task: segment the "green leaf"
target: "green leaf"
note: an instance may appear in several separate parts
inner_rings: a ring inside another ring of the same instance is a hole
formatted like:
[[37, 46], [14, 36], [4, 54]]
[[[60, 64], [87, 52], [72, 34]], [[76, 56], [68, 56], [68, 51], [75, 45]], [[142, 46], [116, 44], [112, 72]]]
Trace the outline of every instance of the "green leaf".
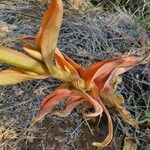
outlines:
[[38, 79], [43, 79], [49, 77], [47, 76], [41, 75], [37, 75], [25, 74], [25, 73], [15, 69], [10, 69], [6, 70], [0, 71], [0, 85], [3, 85], [14, 84], [29, 80]]
[[24, 54], [10, 48], [5, 48], [7, 47], [0, 46], [0, 62], [8, 64], [14, 66], [24, 69], [25, 69], [35, 72], [39, 74], [48, 74], [48, 69], [47, 71], [45, 64], [41, 62], [30, 57]]

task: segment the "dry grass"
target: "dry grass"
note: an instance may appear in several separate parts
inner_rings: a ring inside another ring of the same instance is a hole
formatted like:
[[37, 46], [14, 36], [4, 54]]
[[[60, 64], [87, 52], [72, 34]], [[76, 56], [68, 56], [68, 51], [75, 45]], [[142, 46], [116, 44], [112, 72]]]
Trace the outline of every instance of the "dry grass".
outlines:
[[[43, 122], [36, 125], [30, 125], [32, 118], [36, 115], [41, 99], [60, 84], [58, 81], [50, 79], [28, 82], [10, 86], [0, 86], [0, 118], [1, 122], [0, 135], [1, 140], [0, 147], [6, 150], [25, 149], [45, 149], [56, 150], [61, 148], [66, 150], [79, 149], [87, 149], [94, 150], [95, 148], [91, 146], [92, 140], [102, 139], [106, 133], [96, 127], [97, 121], [89, 121], [90, 128], [89, 128], [87, 123], [78, 112], [79, 107], [68, 118], [60, 118], [49, 115]], [[129, 54], [142, 55], [141, 46], [139, 43], [139, 38], [142, 33], [144, 33], [144, 40], [148, 43], [150, 35], [139, 26], [135, 26], [134, 15], [128, 13], [125, 9], [123, 10], [119, 9], [114, 13], [103, 12], [99, 7], [95, 8], [91, 7], [83, 11], [66, 9], [58, 45], [62, 50], [79, 63], [85, 66], [101, 59]], [[20, 0], [10, 0], [12, 1], [3, 0], [0, 4], [0, 40], [1, 44], [7, 46], [15, 48], [21, 51], [21, 46], [19, 41], [19, 37], [25, 35], [33, 35], [37, 32], [40, 21], [45, 8], [43, 4], [32, 1]], [[135, 68], [123, 75], [123, 83], [117, 88], [124, 96], [126, 100], [126, 107], [137, 120], [142, 120], [144, 113], [150, 111], [150, 96], [149, 91], [150, 85], [148, 76], [149, 70], [149, 65], [142, 65]], [[124, 136], [130, 136], [135, 138], [139, 149], [142, 150], [150, 141], [148, 141], [148, 136], [150, 136], [150, 129], [147, 127], [143, 128], [141, 125], [140, 130], [135, 130], [126, 124], [123, 123], [118, 115], [112, 112], [113, 119], [115, 124], [114, 133], [114, 139], [111, 144], [107, 149], [114, 149], [121, 150], [121, 145], [117, 143], [121, 143]], [[103, 125], [105, 131], [105, 118], [102, 118], [101, 125]], [[94, 137], [89, 129], [95, 129], [93, 132]], [[0, 63], [0, 67], [8, 67]], [[100, 132], [102, 136], [98, 136]]]

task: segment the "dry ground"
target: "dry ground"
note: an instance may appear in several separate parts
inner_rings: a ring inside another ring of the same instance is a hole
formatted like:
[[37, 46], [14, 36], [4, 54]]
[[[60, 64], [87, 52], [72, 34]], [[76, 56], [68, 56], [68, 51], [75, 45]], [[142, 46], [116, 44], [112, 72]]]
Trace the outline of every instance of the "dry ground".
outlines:
[[[62, 118], [56, 117], [49, 115], [42, 122], [35, 125], [31, 126], [31, 121], [38, 111], [38, 107], [42, 98], [49, 93], [61, 83], [52, 79], [47, 79], [41, 82], [41, 80], [23, 83], [11, 86], [0, 86], [0, 93], [0, 149], [5, 150], [89, 150], [96, 150], [96, 148], [90, 145], [94, 141], [99, 141], [103, 139], [107, 132], [105, 117], [102, 118], [100, 124], [98, 124], [99, 118], [89, 121], [83, 118], [79, 111], [79, 107], [71, 113], [70, 117]], [[78, 9], [74, 10], [67, 6], [65, 10], [64, 18], [58, 45], [62, 50], [79, 63], [85, 66], [102, 59], [129, 54], [138, 55], [142, 55], [140, 40], [139, 40], [142, 34], [143, 41], [148, 44], [149, 42], [150, 32], [145, 30], [135, 23], [134, 15], [128, 14], [126, 10], [119, 9], [113, 13], [105, 12], [99, 7], [88, 7], [79, 11]], [[135, 130], [128, 125], [122, 122], [121, 118], [112, 110], [110, 110], [114, 124], [114, 138], [110, 145], [104, 150], [121, 150], [123, 145], [123, 140], [125, 136], [132, 137], [134, 138], [139, 150], [144, 150], [150, 142], [149, 114], [150, 108], [150, 86], [148, 72], [149, 74], [149, 65], [140, 65], [123, 75], [123, 82], [117, 89], [124, 95], [126, 102], [126, 108], [131, 112], [132, 116], [139, 121], [144, 121], [139, 130]], [[35, 3], [35, 1], [19, 0], [0, 0], [0, 39], [1, 45], [8, 46], [17, 49], [18, 51], [22, 51], [22, 45], [20, 45], [19, 37], [25, 35], [35, 35], [38, 29], [45, 6], [41, 3]], [[1, 69], [9, 67], [6, 65], [0, 64]], [[93, 133], [91, 132], [90, 129], [92, 129]], [[62, 104], [60, 104], [59, 109]]]

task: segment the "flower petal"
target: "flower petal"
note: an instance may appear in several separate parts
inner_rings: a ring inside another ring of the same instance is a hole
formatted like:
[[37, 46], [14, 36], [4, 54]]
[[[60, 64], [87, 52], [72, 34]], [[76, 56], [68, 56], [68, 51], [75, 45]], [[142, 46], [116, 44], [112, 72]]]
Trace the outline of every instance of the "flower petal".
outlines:
[[[39, 47], [41, 47], [41, 40], [42, 34], [50, 18], [52, 17], [52, 12], [53, 14], [52, 10], [53, 8], [52, 7], [54, 6], [51, 6], [57, 3], [57, 1], [57, 0], [53, 0], [51, 2], [51, 3], [48, 8], [45, 12], [43, 17], [42, 20], [39, 31], [36, 36], [36, 42]], [[59, 3], [61, 2], [58, 2], [58, 4]], [[61, 1], [59, 0], [58, 1]]]
[[66, 71], [74, 74], [78, 75], [78, 73], [74, 67], [68, 62], [66, 61], [64, 57], [58, 49], [56, 47], [55, 54], [55, 58], [57, 66]]
[[103, 109], [101, 105], [100, 105], [98, 101], [93, 98], [87, 93], [85, 91], [81, 91], [83, 92], [80, 92], [80, 96], [81, 94], [83, 98], [87, 100], [91, 105], [92, 103], [92, 106], [94, 106], [95, 111], [96, 112], [92, 113], [85, 114], [85, 116], [89, 118], [96, 117], [100, 115], [101, 117], [103, 110]]
[[46, 115], [51, 112], [53, 107], [60, 102], [66, 98], [70, 96], [71, 96], [71, 91], [67, 89], [63, 89], [63, 88], [61, 89], [57, 89], [42, 100], [42, 104], [41, 102], [39, 113], [36, 119], [36, 121], [40, 120]]
[[84, 101], [82, 97], [78, 96], [72, 96], [67, 99], [67, 103], [64, 110], [60, 111], [56, 111], [51, 114], [56, 115], [60, 117], [64, 117], [68, 116], [75, 107]]
[[91, 65], [87, 68], [86, 69], [84, 73], [84, 78], [87, 82], [89, 85], [95, 78], [95, 74], [97, 73], [98, 69], [99, 69], [105, 64], [110, 61], [105, 60], [107, 61], [101, 61]]
[[[133, 67], [139, 64], [141, 60], [139, 58], [132, 56], [125, 56], [127, 57], [114, 58], [116, 59], [102, 61], [90, 66], [87, 70], [86, 73], [87, 75], [85, 76], [89, 75], [87, 79], [86, 77], [86, 79], [89, 86], [91, 82], [92, 82], [98, 78], [97, 83], [99, 79], [99, 82], [104, 81], [104, 78], [106, 82], [107, 80], [105, 79], [107, 75], [109, 79], [109, 82], [111, 78], [116, 75], [123, 73], [132, 67]], [[111, 74], [112, 72], [113, 71], [115, 70], [116, 71], [112, 73], [114, 74]], [[111, 75], [110, 77], [110, 73]], [[120, 69], [121, 68], [123, 69]]]
[[84, 68], [80, 65], [78, 64], [70, 58], [65, 54], [63, 52], [63, 55], [66, 61], [74, 67], [79, 74], [80, 74], [81, 71], [83, 73]]

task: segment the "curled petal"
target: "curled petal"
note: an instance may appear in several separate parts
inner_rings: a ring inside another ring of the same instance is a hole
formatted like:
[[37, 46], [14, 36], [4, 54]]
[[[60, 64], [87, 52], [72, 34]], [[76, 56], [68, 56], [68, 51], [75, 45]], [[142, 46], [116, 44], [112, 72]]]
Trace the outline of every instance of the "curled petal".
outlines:
[[95, 112], [93, 113], [89, 113], [85, 115], [85, 116], [90, 118], [99, 116], [100, 115], [101, 117], [103, 110], [103, 109], [101, 105], [100, 105], [98, 101], [93, 98], [88, 94], [84, 91], [81, 92], [83, 93], [81, 93], [84, 99], [85, 98], [91, 105], [92, 103], [93, 108], [94, 106]]
[[[106, 78], [107, 80], [106, 75], [109, 79], [110, 80], [113, 76], [123, 73], [133, 67], [139, 64], [141, 60], [139, 58], [132, 56], [125, 56], [127, 57], [115, 58], [116, 59], [102, 61], [90, 66], [86, 71], [87, 76], [89, 73], [89, 77], [87, 78], [86, 79], [88, 84], [90, 85], [91, 83], [92, 82], [98, 78], [97, 83], [98, 81], [99, 79], [99, 83], [100, 82], [104, 80], [104, 77], [107, 82]], [[112, 72], [113, 71], [115, 70], [116, 71], [112, 73], [114, 74], [111, 74]], [[111, 75], [110, 77], [110, 73]]]
[[126, 67], [128, 68], [118, 68], [113, 70], [109, 76], [107, 80], [103, 86], [103, 89], [102, 90], [106, 87], [110, 86], [110, 83], [113, 78], [118, 77], [118, 75], [122, 74], [129, 70], [130, 69], [132, 68], [130, 67]]
[[64, 109], [64, 110], [58, 112], [58, 111], [51, 113], [60, 117], [64, 117], [68, 116], [75, 107], [84, 101], [82, 97], [78, 96], [72, 96], [68, 98], [67, 103]]
[[117, 111], [118, 111], [123, 120], [135, 128], [139, 127], [138, 126], [137, 121], [132, 118], [131, 117], [129, 112], [125, 110], [124, 105], [124, 100], [123, 96], [115, 91], [114, 91], [111, 89], [105, 89], [104, 91], [100, 93], [100, 95], [103, 99], [105, 103], [106, 101], [106, 105], [108, 102], [109, 106], [110, 106], [115, 108], [116, 110]]
[[109, 86], [110, 81], [115, 77], [126, 72], [132, 68], [133, 67], [140, 63], [141, 60], [140, 59], [136, 57], [130, 56], [131, 57], [126, 57], [122, 58], [123, 60], [123, 62], [116, 67], [110, 74], [109, 77], [105, 83], [103, 87], [103, 89], [108, 86]]
[[70, 96], [71, 96], [71, 91], [67, 89], [56, 89], [56, 90], [43, 99], [41, 104], [40, 107], [39, 113], [36, 119], [37, 121], [40, 120], [46, 115], [51, 112], [53, 107], [60, 102], [66, 98]]
[[87, 82], [89, 84], [97, 77], [98, 77], [97, 73], [98, 69], [99, 69], [105, 64], [109, 62], [110, 61], [104, 60], [106, 61], [101, 61], [91, 65], [87, 68], [86, 69], [84, 73], [84, 78]]
[[106, 87], [111, 86], [111, 80], [116, 77], [119, 77], [117, 76], [129, 70], [131, 68], [129, 67], [125, 68], [118, 68], [114, 69], [111, 73], [102, 78], [100, 77], [96, 78], [94, 81], [94, 82], [99, 89], [99, 92], [104, 90]]
[[108, 111], [99, 98], [98, 97], [99, 101], [99, 102], [103, 108], [105, 114], [106, 114], [108, 121], [108, 134], [106, 138], [105, 137], [104, 141], [100, 143], [101, 142], [93, 142], [92, 145], [95, 146], [102, 148], [106, 147], [111, 141], [113, 137], [113, 127], [112, 120]]

